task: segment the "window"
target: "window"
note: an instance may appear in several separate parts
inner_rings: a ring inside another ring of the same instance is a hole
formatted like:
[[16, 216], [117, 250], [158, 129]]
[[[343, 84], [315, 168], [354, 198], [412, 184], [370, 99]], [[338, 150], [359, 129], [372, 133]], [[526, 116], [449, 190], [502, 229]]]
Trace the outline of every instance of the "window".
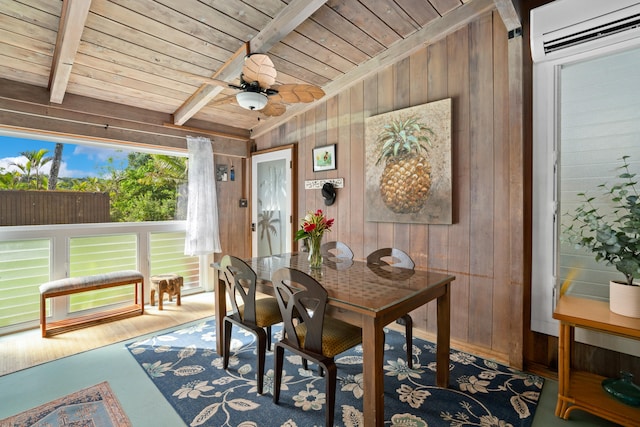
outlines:
[[[560, 66], [560, 108], [559, 181], [560, 185], [559, 202], [559, 214], [560, 231], [569, 224], [565, 212], [573, 212], [579, 203], [577, 193], [584, 192], [596, 194], [598, 185], [604, 182], [614, 182], [623, 156], [628, 155], [633, 166], [632, 171], [640, 172], [640, 47]], [[613, 279], [622, 280], [621, 274], [611, 266], [596, 262], [592, 254], [575, 248], [569, 242], [559, 245], [558, 284], [567, 283], [569, 294], [608, 300], [608, 282]]]
[[[558, 335], [558, 325], [552, 318], [553, 309], [561, 287], [566, 283], [569, 294], [608, 301], [608, 282], [621, 274], [614, 267], [595, 262], [590, 253], [563, 242], [561, 231], [569, 219], [563, 214], [574, 210], [578, 203], [577, 193], [595, 191], [600, 183], [615, 180], [622, 156], [629, 155], [633, 171], [640, 173], [640, 75], [640, 40], [627, 41], [546, 62], [534, 63], [534, 124], [533, 201], [532, 330], [552, 335]], [[639, 355], [627, 341], [619, 339], [609, 341], [594, 334], [585, 333], [577, 339], [591, 344]]]
[[[39, 285], [55, 278], [97, 274], [118, 270], [137, 269], [147, 276], [171, 272], [184, 277], [183, 295], [205, 287], [208, 262], [202, 257], [184, 256], [186, 205], [186, 154], [123, 150], [121, 146], [73, 143], [64, 143], [62, 160], [56, 188], [61, 193], [82, 192], [90, 195], [96, 192], [105, 192], [107, 204], [87, 204], [77, 211], [77, 221], [69, 221], [69, 212], [56, 203], [59, 199], [42, 198], [38, 208], [29, 212], [29, 218], [40, 215], [45, 221], [15, 224], [5, 218], [23, 219], [25, 211], [17, 211], [15, 205], [6, 202], [12, 190], [34, 190], [44, 196], [54, 192], [46, 190], [57, 140], [40, 140], [38, 136], [5, 134], [0, 130], [0, 191], [4, 191], [0, 203], [0, 301], [0, 334], [37, 326], [39, 318]], [[133, 290], [132, 286], [92, 291], [47, 301], [46, 314], [57, 320], [90, 312], [105, 306], [130, 303]], [[56, 221], [46, 222], [47, 216], [54, 210], [60, 211]], [[89, 209], [102, 209], [97, 214]], [[75, 196], [69, 206], [73, 209]]]
[[49, 280], [50, 274], [50, 242], [46, 239], [31, 239], [27, 240], [14, 240], [0, 241], [0, 267], [1, 277], [0, 282], [2, 286], [0, 290], [0, 329], [8, 326], [39, 319], [39, 285]]
[[187, 159], [185, 155], [168, 154], [157, 150], [135, 151], [128, 147], [111, 144], [83, 143], [71, 142], [60, 139], [53, 141], [29, 138], [22, 133], [19, 137], [0, 134], [0, 191], [4, 192], [0, 205], [0, 226], [48, 224], [101, 222], [129, 222], [182, 220], [186, 218], [186, 199]]

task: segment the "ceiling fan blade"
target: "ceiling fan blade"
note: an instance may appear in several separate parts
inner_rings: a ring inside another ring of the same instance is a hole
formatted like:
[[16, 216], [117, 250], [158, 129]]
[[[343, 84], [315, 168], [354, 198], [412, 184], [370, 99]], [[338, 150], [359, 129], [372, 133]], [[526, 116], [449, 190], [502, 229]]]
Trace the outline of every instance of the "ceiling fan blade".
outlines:
[[264, 54], [253, 54], [246, 57], [242, 72], [242, 79], [248, 83], [257, 82], [263, 90], [272, 86], [276, 82], [277, 73], [274, 64], [268, 56]]
[[308, 103], [322, 98], [326, 93], [318, 86], [306, 84], [285, 84], [272, 88], [277, 90], [278, 94], [273, 96], [277, 102], [277, 99], [289, 104], [296, 103]]
[[262, 113], [267, 116], [278, 116], [282, 115], [286, 111], [286, 107], [282, 104], [278, 102], [272, 102], [271, 99], [270, 99], [266, 106], [261, 110], [259, 111]]

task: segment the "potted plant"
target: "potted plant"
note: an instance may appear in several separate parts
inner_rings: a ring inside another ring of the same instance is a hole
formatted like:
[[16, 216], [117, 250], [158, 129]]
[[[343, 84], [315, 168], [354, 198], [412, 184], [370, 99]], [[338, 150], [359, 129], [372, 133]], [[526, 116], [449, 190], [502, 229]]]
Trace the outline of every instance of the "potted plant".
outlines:
[[640, 287], [633, 280], [640, 277], [640, 194], [636, 188], [636, 174], [629, 171], [628, 156], [622, 156], [623, 165], [618, 168], [621, 172], [617, 177], [619, 181], [612, 185], [602, 184], [597, 187], [601, 190], [600, 199], [605, 198], [609, 205], [605, 207], [603, 203], [598, 203], [598, 198], [582, 192], [577, 195], [583, 198], [583, 203], [570, 214], [571, 224], [563, 230], [568, 241], [580, 248], [584, 248], [594, 253], [596, 261], [612, 265], [625, 276], [625, 281], [611, 280], [610, 285], [610, 310], [618, 314], [633, 317], [640, 317]]

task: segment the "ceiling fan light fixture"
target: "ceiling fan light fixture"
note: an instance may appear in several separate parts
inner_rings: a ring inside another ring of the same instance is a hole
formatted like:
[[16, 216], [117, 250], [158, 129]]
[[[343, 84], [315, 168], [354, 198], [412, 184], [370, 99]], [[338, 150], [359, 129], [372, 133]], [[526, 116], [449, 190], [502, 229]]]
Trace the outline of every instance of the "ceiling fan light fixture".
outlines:
[[236, 99], [239, 105], [244, 108], [250, 110], [261, 110], [266, 106], [267, 102], [267, 97], [265, 94], [258, 92], [254, 92], [247, 91], [236, 94]]

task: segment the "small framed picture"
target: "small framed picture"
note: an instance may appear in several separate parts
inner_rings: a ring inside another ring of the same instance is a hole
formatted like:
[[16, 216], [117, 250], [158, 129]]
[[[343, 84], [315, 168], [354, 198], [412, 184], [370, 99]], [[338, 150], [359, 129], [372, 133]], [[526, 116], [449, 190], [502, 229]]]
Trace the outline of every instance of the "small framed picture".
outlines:
[[329, 145], [313, 148], [313, 171], [317, 172], [337, 169], [336, 162], [336, 144], [331, 144], [333, 145]]

